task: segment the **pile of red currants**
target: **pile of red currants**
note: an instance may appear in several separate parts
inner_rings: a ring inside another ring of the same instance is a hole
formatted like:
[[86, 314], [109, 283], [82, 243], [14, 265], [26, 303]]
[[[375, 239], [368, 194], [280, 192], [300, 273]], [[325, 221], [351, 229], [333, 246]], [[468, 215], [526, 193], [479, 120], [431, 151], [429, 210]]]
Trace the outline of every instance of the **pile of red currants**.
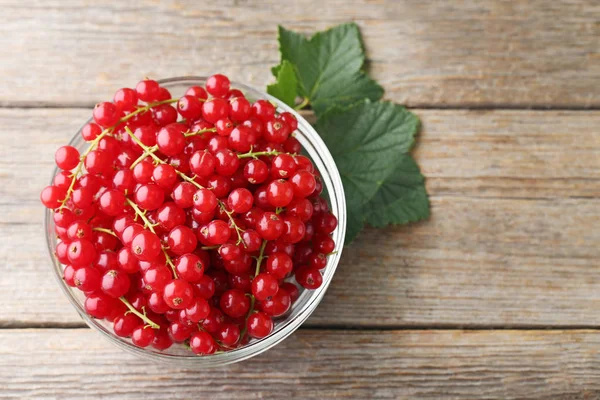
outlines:
[[331, 234], [337, 226], [337, 220], [322, 197], [322, 182], [310, 159], [300, 154], [302, 147], [294, 135], [298, 122], [291, 112], [277, 113], [275, 106], [266, 100], [249, 101], [240, 90], [230, 88], [228, 77], [217, 74], [207, 79], [205, 87], [191, 86], [182, 98], [171, 98], [169, 91], [153, 80], [142, 80], [135, 89], [125, 88], [116, 91], [112, 102], [99, 103], [93, 111], [93, 120], [80, 131], [89, 146], [81, 155], [73, 146], [63, 146], [55, 153], [55, 162], [61, 171], [41, 194], [41, 202], [52, 211], [58, 243], [54, 255], [64, 267], [64, 282], [85, 294], [85, 310], [91, 317], [111, 321], [116, 335], [130, 338], [134, 345], [164, 350], [176, 343], [182, 343], [197, 354], [206, 355], [243, 346], [252, 338], [264, 338], [273, 332], [273, 319], [285, 317], [302, 289], [317, 289], [322, 283], [321, 271], [335, 247]]

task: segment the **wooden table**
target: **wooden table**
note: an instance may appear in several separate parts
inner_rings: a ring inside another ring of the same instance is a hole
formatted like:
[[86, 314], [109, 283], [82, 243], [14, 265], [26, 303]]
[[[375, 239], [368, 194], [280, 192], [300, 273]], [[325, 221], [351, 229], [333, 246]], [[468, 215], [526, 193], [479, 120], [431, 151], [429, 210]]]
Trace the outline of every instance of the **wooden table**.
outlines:
[[[600, 3], [592, 0], [466, 1], [333, 0], [188, 2], [184, 1], [142, 1], [0, 0], [0, 54], [0, 398], [72, 398], [94, 396], [116, 399], [216, 398], [221, 399], [283, 398], [600, 398], [600, 390], [600, 154]], [[42, 212], [37, 195], [49, 179], [55, 149], [70, 138], [96, 102], [108, 98], [117, 87], [130, 86], [145, 76], [160, 78], [184, 75], [205, 75], [219, 71], [262, 89], [271, 79], [269, 67], [277, 63], [276, 23], [307, 33], [353, 19], [362, 29], [372, 75], [386, 88], [386, 98], [410, 106], [421, 118], [424, 126], [416, 153], [431, 195], [432, 217], [426, 223], [380, 230], [366, 229], [344, 255], [339, 270], [321, 306], [300, 330], [276, 348], [243, 364], [199, 372], [148, 364], [114, 348], [83, 324], [56, 285], [43, 239]]]

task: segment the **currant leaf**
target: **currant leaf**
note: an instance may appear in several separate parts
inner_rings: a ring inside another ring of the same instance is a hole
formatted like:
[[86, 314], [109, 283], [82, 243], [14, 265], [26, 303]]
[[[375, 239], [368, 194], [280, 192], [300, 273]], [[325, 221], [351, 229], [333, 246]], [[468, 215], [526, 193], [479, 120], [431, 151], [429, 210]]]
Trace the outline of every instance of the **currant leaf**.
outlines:
[[308, 100], [318, 118], [322, 115], [331, 107], [346, 107], [364, 99], [377, 100], [383, 96], [383, 88], [365, 74], [362, 69], [365, 60], [360, 33], [357, 25], [353, 23], [339, 25], [325, 31], [317, 33], [309, 39], [299, 34], [279, 26], [279, 39], [281, 58], [281, 64], [272, 69], [273, 74], [278, 78], [284, 67], [283, 63], [287, 61], [293, 64], [298, 83], [298, 94]]
[[[375, 226], [384, 226], [388, 224], [424, 218], [429, 214], [429, 208], [426, 196], [413, 198], [401, 192], [401, 185], [409, 183], [417, 188], [422, 185], [424, 193], [423, 179], [417, 169], [416, 176], [406, 157], [414, 142], [414, 138], [419, 128], [419, 119], [403, 107], [389, 102], [375, 102], [365, 101], [345, 109], [333, 108], [317, 120], [316, 126], [335, 159], [344, 187], [348, 214], [346, 243], [350, 243], [362, 228], [366, 222]], [[371, 207], [381, 207], [376, 212], [372, 212]], [[396, 176], [409, 172], [409, 176]], [[412, 202], [405, 205], [403, 199]], [[419, 204], [411, 204], [414, 199]]]
[[297, 91], [298, 85], [297, 77], [292, 64], [285, 59], [280, 65], [277, 71], [276, 78], [277, 76], [277, 82], [267, 86], [267, 93], [271, 94], [291, 107], [295, 107], [295, 100], [298, 95]]
[[420, 172], [419, 167], [410, 154], [404, 154], [400, 157], [392, 174], [382, 182], [380, 188], [364, 208], [364, 214], [369, 225], [375, 227], [383, 227], [389, 224], [404, 224], [428, 218], [430, 213], [429, 202], [424, 183], [424, 177]]

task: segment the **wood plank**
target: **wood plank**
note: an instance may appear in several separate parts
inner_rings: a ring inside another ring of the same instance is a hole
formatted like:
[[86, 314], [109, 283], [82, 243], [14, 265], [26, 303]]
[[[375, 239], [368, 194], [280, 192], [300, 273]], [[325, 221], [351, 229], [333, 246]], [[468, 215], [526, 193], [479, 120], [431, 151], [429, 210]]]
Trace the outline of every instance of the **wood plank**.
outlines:
[[[515, 326], [599, 326], [600, 276], [595, 269], [599, 254], [597, 225], [600, 220], [598, 155], [600, 147], [600, 136], [595, 128], [600, 121], [600, 112], [482, 111], [417, 110], [425, 126], [416, 155], [427, 176], [433, 211], [431, 220], [417, 225], [379, 230], [367, 229], [350, 249], [346, 249], [339, 270], [323, 303], [307, 323], [312, 326], [378, 326], [385, 327], [422, 325]], [[47, 182], [55, 148], [66, 141], [90, 111], [78, 109], [0, 110], [0, 269], [0, 326], [82, 324], [58, 288], [51, 273], [41, 225], [42, 209], [37, 200], [39, 190]]]
[[325, 3], [315, 0], [288, 2], [265, 0], [259, 2], [237, 1], [200, 3], [189, 1], [137, 1], [133, 4], [114, 0], [97, 5], [89, 2], [29, 1], [3, 0], [0, 21], [0, 77], [3, 83], [0, 104], [93, 104], [111, 95], [117, 87], [132, 85], [144, 76], [161, 78], [222, 72], [237, 80], [262, 88], [272, 79], [269, 68], [278, 62], [276, 24], [307, 33], [352, 20], [359, 24], [363, 32], [372, 76], [387, 88], [387, 97], [410, 106], [579, 107], [599, 107], [600, 89], [596, 83], [600, 77], [600, 26], [597, 22], [600, 4], [592, 0], [529, 1], [523, 2], [471, 0], [453, 4], [432, 0], [416, 2], [402, 0], [362, 1], [333, 0]]
[[395, 331], [388, 332], [318, 331], [301, 331], [266, 353], [243, 363], [215, 369], [188, 370], [140, 360], [110, 345], [98, 333], [82, 329], [66, 330], [0, 330], [0, 398], [76, 398], [97, 396], [124, 399], [164, 399], [167, 392], [170, 399], [195, 398], [200, 392], [205, 398], [218, 399], [298, 398], [309, 399], [350, 398], [389, 399], [418, 398], [422, 399], [445, 398], [477, 399], [550, 398], [587, 399], [600, 397], [600, 368], [599, 357], [600, 339], [596, 331]]

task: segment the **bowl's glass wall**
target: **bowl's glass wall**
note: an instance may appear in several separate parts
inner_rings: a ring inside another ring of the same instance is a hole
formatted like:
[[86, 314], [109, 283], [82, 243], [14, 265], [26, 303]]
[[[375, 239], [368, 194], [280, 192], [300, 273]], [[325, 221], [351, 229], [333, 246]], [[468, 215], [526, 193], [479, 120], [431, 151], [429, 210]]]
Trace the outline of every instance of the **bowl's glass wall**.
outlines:
[[[346, 212], [344, 194], [341, 180], [333, 159], [326, 146], [312, 126], [292, 109], [275, 98], [246, 86], [232, 82], [232, 87], [242, 90], [249, 100], [267, 99], [277, 104], [278, 112], [288, 111], [296, 115], [298, 122], [298, 129], [296, 136], [320, 173], [332, 211], [338, 219], [338, 228], [332, 233], [336, 244], [335, 253], [329, 257], [327, 266], [323, 271], [323, 285], [318, 289], [313, 291], [303, 290], [289, 313], [281, 319], [277, 320], [272, 334], [266, 338], [252, 341], [244, 347], [232, 351], [201, 357], [195, 356], [189, 350], [177, 345], [163, 352], [150, 348], [143, 349], [135, 346], [127, 339], [117, 337], [113, 333], [111, 324], [104, 321], [91, 318], [85, 312], [83, 306], [84, 297], [80, 291], [69, 287], [62, 281], [62, 267], [53, 254], [57, 241], [51, 211], [46, 211], [45, 228], [49, 250], [52, 257], [55, 274], [61, 287], [71, 302], [88, 325], [97, 329], [118, 346], [133, 353], [160, 361], [170, 362], [181, 366], [198, 367], [223, 365], [243, 360], [258, 354], [275, 345], [290, 335], [309, 317], [321, 300], [334, 274], [340, 258], [344, 241], [346, 221]], [[204, 78], [192, 77], [181, 77], [161, 81], [162, 85], [169, 89], [173, 97], [180, 97], [190, 85], [204, 85]], [[70, 144], [81, 151], [88, 146], [78, 131]], [[53, 176], [59, 171], [55, 170]]]

